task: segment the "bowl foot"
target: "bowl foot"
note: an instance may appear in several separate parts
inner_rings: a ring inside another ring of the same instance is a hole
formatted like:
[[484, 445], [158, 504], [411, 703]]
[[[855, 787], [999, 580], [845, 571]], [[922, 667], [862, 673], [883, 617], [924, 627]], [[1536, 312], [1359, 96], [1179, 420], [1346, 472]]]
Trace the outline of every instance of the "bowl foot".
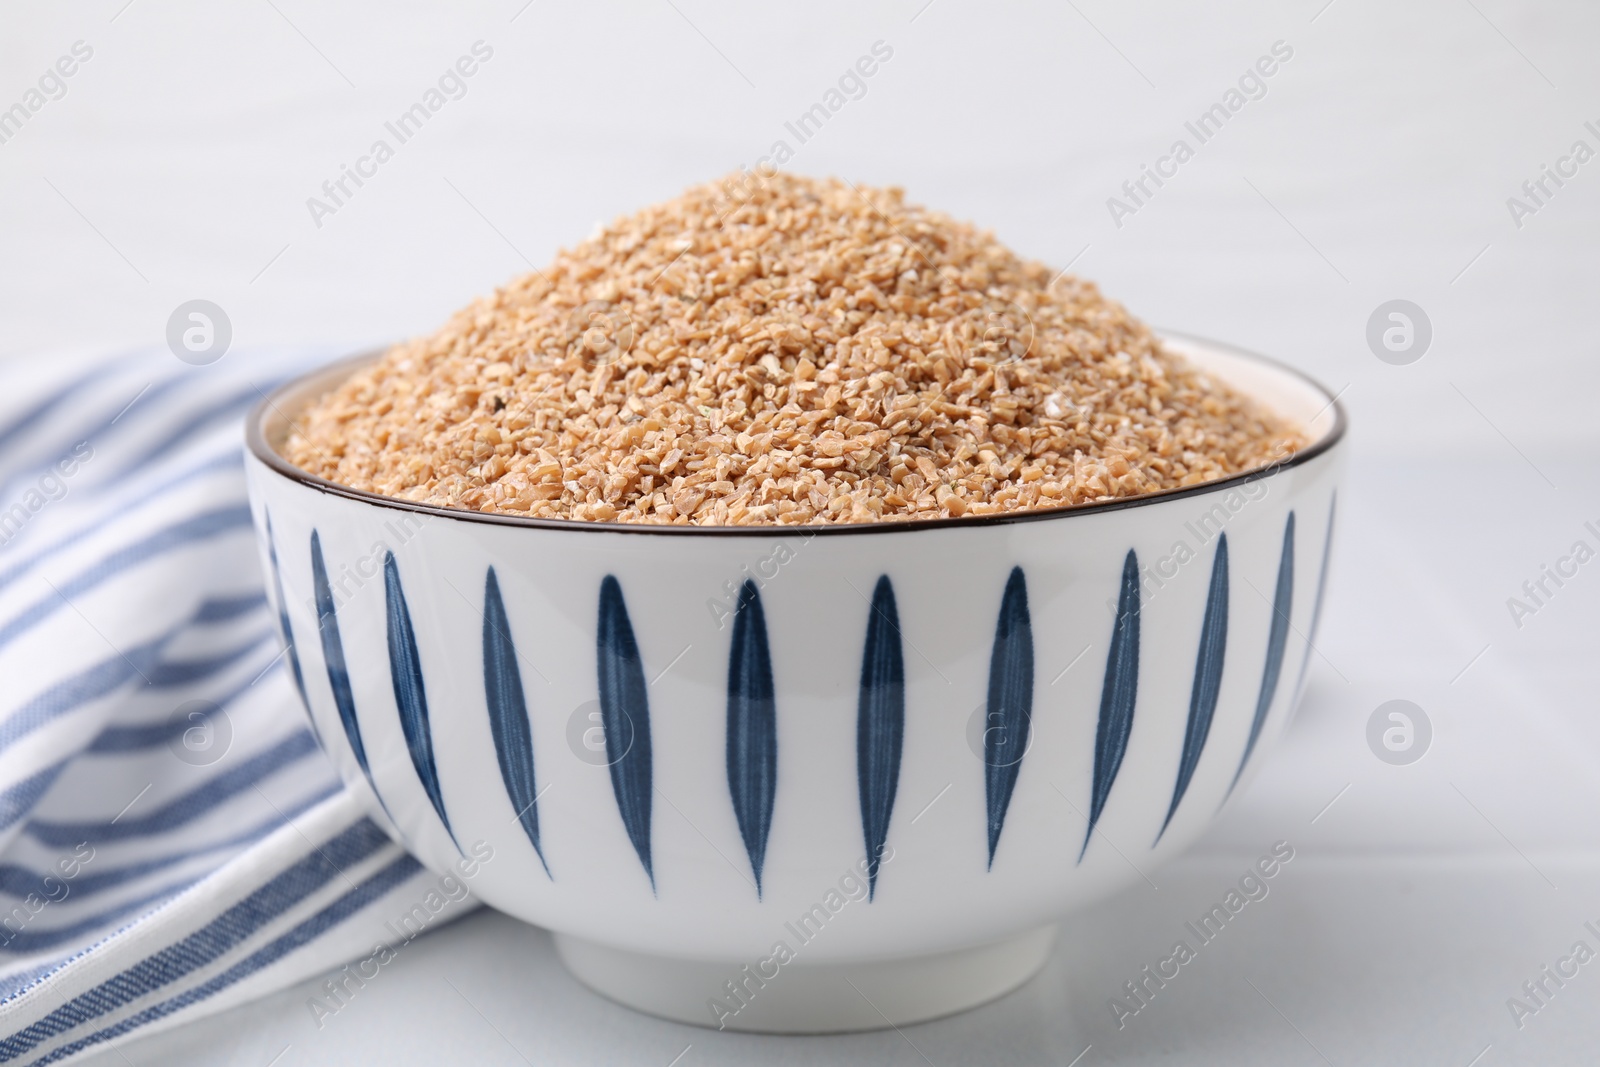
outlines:
[[967, 1010], [999, 997], [1025, 983], [1041, 969], [1053, 946], [1056, 928], [1051, 925], [1000, 941], [941, 954], [832, 964], [807, 964], [801, 957], [784, 964], [677, 959], [636, 953], [561, 934], [553, 935], [562, 962], [584, 984], [611, 999], [648, 1014], [711, 1028], [766, 1033], [831, 1033], [880, 1029], [923, 1021]]

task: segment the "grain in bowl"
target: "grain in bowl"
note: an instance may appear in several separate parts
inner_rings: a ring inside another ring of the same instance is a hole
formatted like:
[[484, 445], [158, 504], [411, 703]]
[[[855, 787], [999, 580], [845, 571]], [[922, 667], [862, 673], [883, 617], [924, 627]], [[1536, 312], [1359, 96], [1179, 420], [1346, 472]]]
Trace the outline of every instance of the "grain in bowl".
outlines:
[[1003, 514], [1131, 497], [1222, 479], [1285, 458], [1306, 443], [1302, 429], [1194, 368], [1092, 284], [1018, 257], [988, 233], [906, 201], [901, 190], [775, 174], [705, 185], [608, 225], [570, 251], [459, 312], [433, 335], [399, 344], [309, 406], [284, 446], [288, 459], [304, 471], [345, 486], [422, 504], [539, 518], [705, 525], [865, 523]]

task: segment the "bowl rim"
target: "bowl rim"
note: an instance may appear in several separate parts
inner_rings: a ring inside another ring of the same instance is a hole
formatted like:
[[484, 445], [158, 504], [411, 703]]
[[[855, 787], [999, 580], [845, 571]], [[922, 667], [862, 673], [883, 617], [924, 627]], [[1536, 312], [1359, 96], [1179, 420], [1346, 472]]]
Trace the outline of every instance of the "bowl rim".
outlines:
[[823, 535], [891, 534], [1061, 520], [1207, 495], [1300, 467], [1336, 447], [1346, 435], [1349, 419], [1339, 396], [1296, 367], [1238, 346], [1178, 331], [1156, 330], [1157, 337], [1213, 348], [1260, 363], [1304, 382], [1328, 401], [1315, 418], [1331, 407], [1335, 424], [1320, 439], [1282, 459], [1224, 478], [1166, 490], [1096, 502], [989, 515], [906, 520], [871, 523], [709, 525], [645, 523], [538, 517], [452, 508], [391, 497], [342, 485], [300, 469], [269, 445], [262, 427], [270, 412], [294, 424], [278, 405], [279, 399], [304, 387], [308, 380], [373, 362], [388, 350], [387, 346], [362, 352], [297, 375], [263, 396], [251, 409], [244, 423], [245, 448], [259, 461], [278, 474], [324, 494], [405, 512], [494, 525], [572, 532], [638, 534], [648, 536], [785, 537]]

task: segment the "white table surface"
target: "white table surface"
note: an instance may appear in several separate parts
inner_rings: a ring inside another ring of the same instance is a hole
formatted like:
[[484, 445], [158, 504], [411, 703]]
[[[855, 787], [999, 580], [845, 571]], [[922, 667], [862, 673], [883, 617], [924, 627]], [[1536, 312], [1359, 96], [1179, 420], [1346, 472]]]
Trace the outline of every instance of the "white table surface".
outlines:
[[[239, 347], [310, 341], [363, 346], [433, 328], [452, 310], [614, 216], [753, 161], [876, 39], [891, 42], [896, 58], [795, 159], [792, 170], [907, 187], [911, 197], [987, 225], [1020, 251], [1090, 276], [1147, 320], [1285, 357], [1340, 391], [1355, 425], [1325, 629], [1301, 714], [1254, 782], [1192, 853], [1113, 900], [1065, 921], [1057, 953], [1039, 979], [992, 1006], [897, 1033], [791, 1040], [725, 1035], [640, 1017], [584, 991], [559, 969], [546, 934], [486, 912], [423, 938], [319, 1030], [300, 987], [174, 1032], [121, 1043], [96, 1065], [672, 1063], [1125, 1064], [1590, 1064], [1600, 1059], [1600, 961], [1585, 968], [1519, 1031], [1505, 1002], [1600, 918], [1600, 560], [1589, 564], [1519, 630], [1505, 604], [1600, 519], [1594, 293], [1600, 290], [1600, 162], [1591, 162], [1519, 228], [1505, 203], [1600, 118], [1600, 9], [1582, 0], [1334, 0], [979, 5], [957, 0], [738, 5], [706, 0], [408, 2], [103, 0], [0, 11], [0, 107], [80, 38], [96, 56], [0, 153], [0, 353], [35, 358], [128, 344], [158, 344], [174, 306], [200, 296], [226, 308]], [[1273, 840], [1295, 844], [1295, 862], [1148, 1007], [1118, 1031], [1107, 1002]], [[304, 202], [477, 38], [495, 47], [495, 60], [338, 215], [314, 227]], [[1116, 228], [1105, 203], [1280, 38], [1296, 56], [1150, 204]], [[1362, 337], [1373, 308], [1397, 296], [1421, 303], [1434, 323], [1433, 349], [1410, 367], [1379, 363]], [[1380, 763], [1364, 741], [1367, 716], [1395, 697], [1421, 704], [1436, 731], [1429, 753], [1410, 767]]]

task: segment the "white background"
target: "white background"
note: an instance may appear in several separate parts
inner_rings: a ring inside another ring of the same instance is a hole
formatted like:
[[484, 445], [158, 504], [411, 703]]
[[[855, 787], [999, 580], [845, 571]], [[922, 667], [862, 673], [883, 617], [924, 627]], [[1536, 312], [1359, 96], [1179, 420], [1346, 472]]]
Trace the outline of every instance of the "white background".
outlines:
[[[1600, 288], [1600, 160], [1591, 161], [1519, 228], [1506, 201], [1600, 123], [1600, 7], [1549, 0], [1307, 0], [1295, 3], [978, 5], [967, 0], [739, 5], [683, 0], [560, 6], [549, 0], [424, 5], [251, 0], [219, 4], [108, 0], [93, 4], [9, 6], [0, 16], [0, 109], [12, 105], [79, 39], [95, 54], [0, 152], [0, 353], [33, 359], [161, 342], [172, 309], [200, 296], [225, 308], [239, 349], [311, 340], [363, 347], [432, 329], [454, 309], [615, 217], [756, 160], [780, 137], [798, 149], [790, 170], [906, 187], [910, 197], [989, 227], [1020, 252], [1086, 275], [1149, 322], [1254, 348], [1298, 365], [1341, 393], [1355, 428], [1325, 635], [1302, 715], [1265, 772], [1192, 857], [1108, 905], [1073, 919], [1045, 976], [999, 1005], [904, 1033], [801, 1041], [734, 1038], [646, 1020], [590, 996], [558, 972], [544, 934], [486, 914], [430, 938], [320, 1032], [301, 990], [101, 1057], [106, 1064], [424, 1062], [619, 1062], [663, 1064], [774, 1062], [1015, 1063], [1115, 1063], [1588, 1063], [1600, 1038], [1600, 962], [1518, 1030], [1504, 1002], [1600, 917], [1599, 560], [1517, 628], [1505, 603], [1600, 519], [1595, 294]], [[1266, 845], [1291, 839], [1300, 853], [1249, 925], [1120, 1032], [1105, 1003]], [[1115, 226], [1105, 201], [1151, 162], [1278, 40], [1294, 57], [1139, 213]], [[335, 215], [316, 226], [305, 204], [480, 39], [494, 58]], [[1388, 767], [1366, 748], [1367, 715], [1397, 696], [1417, 701], [1434, 721], [1433, 749], [1415, 766]], [[1420, 362], [1391, 367], [1366, 347], [1367, 316], [1394, 297], [1423, 306], [1435, 336]], [[895, 51], [856, 99], [802, 147], [784, 129], [880, 39]]]

